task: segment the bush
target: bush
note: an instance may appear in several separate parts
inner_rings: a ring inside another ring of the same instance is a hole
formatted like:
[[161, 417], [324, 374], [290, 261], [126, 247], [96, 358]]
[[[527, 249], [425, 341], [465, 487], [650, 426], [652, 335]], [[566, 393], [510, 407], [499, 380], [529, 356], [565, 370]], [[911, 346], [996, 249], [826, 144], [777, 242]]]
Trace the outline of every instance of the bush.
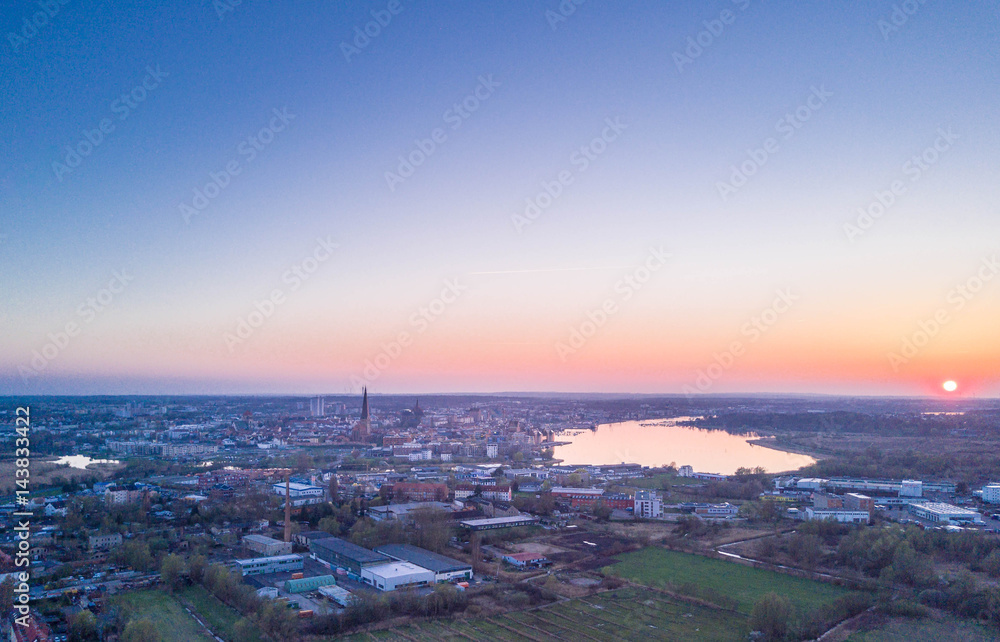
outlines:
[[750, 619], [751, 629], [764, 633], [764, 639], [770, 642], [782, 640], [786, 636], [792, 612], [792, 608], [790, 600], [775, 593], [771, 592], [759, 599], [753, 608]]

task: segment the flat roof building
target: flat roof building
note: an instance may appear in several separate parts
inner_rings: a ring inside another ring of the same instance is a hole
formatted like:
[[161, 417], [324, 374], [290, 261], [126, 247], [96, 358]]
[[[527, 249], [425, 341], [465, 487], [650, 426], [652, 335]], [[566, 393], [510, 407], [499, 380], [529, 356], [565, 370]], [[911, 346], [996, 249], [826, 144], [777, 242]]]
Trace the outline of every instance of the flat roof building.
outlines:
[[361, 576], [362, 581], [382, 591], [392, 591], [401, 588], [433, 584], [435, 580], [434, 572], [411, 563], [403, 561], [393, 561], [367, 566], [362, 569]]
[[521, 515], [517, 516], [490, 518], [474, 519], [459, 521], [460, 525], [473, 531], [487, 530], [512, 527], [532, 525], [536, 524], [538, 519], [528, 515]]
[[388, 544], [381, 546], [375, 547], [375, 551], [386, 555], [394, 559], [412, 563], [435, 573], [435, 582], [445, 582], [456, 578], [467, 579], [472, 579], [473, 575], [472, 565], [414, 546], [406, 544]]
[[253, 534], [244, 536], [242, 540], [244, 546], [250, 550], [263, 555], [268, 556], [286, 555], [292, 553], [292, 543], [279, 540], [270, 537]]
[[312, 540], [309, 545], [312, 556], [334, 567], [345, 569], [349, 574], [355, 577], [362, 577], [362, 571], [365, 567], [392, 561], [388, 556], [372, 551], [339, 538], [331, 537], [329, 538]]
[[946, 524], [976, 522], [982, 522], [982, 517], [978, 512], [968, 509], [941, 502], [927, 502], [921, 503], [909, 504], [909, 511], [917, 517], [932, 522]]
[[240, 569], [242, 576], [301, 570], [303, 569], [303, 559], [301, 555], [293, 554], [277, 556], [235, 560], [235, 565]]

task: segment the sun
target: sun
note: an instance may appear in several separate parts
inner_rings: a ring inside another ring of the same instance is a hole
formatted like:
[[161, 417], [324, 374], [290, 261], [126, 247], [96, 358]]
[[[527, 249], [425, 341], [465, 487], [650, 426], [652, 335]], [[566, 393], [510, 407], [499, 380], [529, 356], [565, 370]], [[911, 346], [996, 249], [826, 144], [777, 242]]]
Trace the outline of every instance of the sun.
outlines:
[[947, 380], [942, 385], [943, 389], [948, 392], [953, 392], [957, 390], [958, 386], [956, 382], [952, 380]]

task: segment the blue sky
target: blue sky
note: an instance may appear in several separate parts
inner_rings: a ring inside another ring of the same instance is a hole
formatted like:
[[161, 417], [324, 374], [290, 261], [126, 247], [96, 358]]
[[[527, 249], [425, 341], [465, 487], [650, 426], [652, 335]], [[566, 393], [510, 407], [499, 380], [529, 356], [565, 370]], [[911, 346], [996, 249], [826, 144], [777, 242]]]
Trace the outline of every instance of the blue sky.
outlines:
[[[764, 339], [712, 384], [711, 391], [921, 392], [939, 377], [965, 378], [982, 394], [999, 391], [982, 367], [994, 355], [999, 283], [988, 284], [906, 367], [892, 369], [888, 355], [997, 249], [998, 6], [924, 3], [890, 32], [894, 3], [834, 6], [823, 3], [582, 3], [563, 21], [552, 21], [559, 3], [343, 3], [243, 2], [220, 14], [211, 1], [192, 7], [71, 0], [26, 38], [23, 25], [42, 9], [27, 3], [4, 12], [0, 116], [5, 147], [0, 164], [0, 390], [7, 392], [340, 392], [437, 295], [447, 279], [461, 279], [468, 289], [368, 384], [381, 392], [504, 389], [681, 392], [783, 287], [802, 292], [802, 301]], [[555, 349], [647, 254], [651, 245], [669, 249], [672, 262], [566, 361]], [[907, 187], [884, 216], [851, 242], [843, 227], [898, 179]], [[445, 138], [410, 177], [390, 191], [385, 176], [439, 128]], [[293, 293], [283, 274], [312, 255], [320, 238], [334, 238], [340, 247]], [[563, 171], [573, 178], [549, 208], [519, 231], [512, 220]], [[276, 288], [287, 297], [236, 347], [225, 338]], [[239, 170], [203, 211], [185, 221], [180, 209], [230, 164]], [[90, 320], [78, 311], [122, 269], [135, 278]], [[71, 172], [53, 168], [106, 119], [115, 126]], [[765, 163], [724, 200], [718, 186], [773, 138]], [[626, 126], [582, 171], [573, 154], [604, 133], [607, 118]], [[74, 321], [81, 331], [40, 367], [31, 367], [32, 356]], [[445, 115], [477, 90], [485, 76], [493, 87], [456, 129]], [[904, 163], [933, 146], [941, 130], [953, 135], [915, 181]], [[273, 119], [283, 109], [287, 121], [250, 160], [247, 146]], [[392, 16], [359, 51], [344, 55], [356, 32]], [[786, 139], [777, 124], [805, 104], [807, 117]], [[146, 81], [147, 88], [123, 116], [121, 97]], [[699, 54], [677, 67], [690, 39], [704, 43]], [[815, 109], [806, 102], [818, 89], [827, 98]]]

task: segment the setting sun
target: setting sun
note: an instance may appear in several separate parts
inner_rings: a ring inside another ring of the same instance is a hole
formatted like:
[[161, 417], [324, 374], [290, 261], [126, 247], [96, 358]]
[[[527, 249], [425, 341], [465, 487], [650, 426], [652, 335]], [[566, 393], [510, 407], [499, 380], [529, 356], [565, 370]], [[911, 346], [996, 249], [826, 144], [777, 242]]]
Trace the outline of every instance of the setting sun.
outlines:
[[942, 384], [943, 389], [948, 392], [954, 392], [958, 386], [956, 382], [952, 380], [948, 380]]

